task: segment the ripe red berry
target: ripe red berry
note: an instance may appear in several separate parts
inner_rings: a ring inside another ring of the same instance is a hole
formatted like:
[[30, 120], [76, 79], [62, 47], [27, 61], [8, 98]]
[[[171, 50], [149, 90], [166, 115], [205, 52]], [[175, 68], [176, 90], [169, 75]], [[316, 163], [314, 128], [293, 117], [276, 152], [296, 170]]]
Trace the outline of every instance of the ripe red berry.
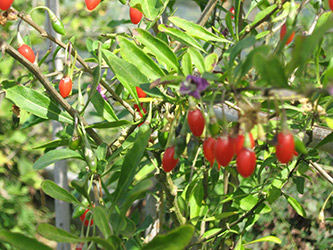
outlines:
[[292, 133], [288, 132], [285, 133], [281, 132], [280, 132], [277, 137], [276, 154], [277, 159], [282, 163], [288, 163], [293, 157], [295, 151], [295, 147], [294, 140]]
[[86, 5], [88, 10], [92, 10], [96, 8], [99, 4], [101, 0], [85, 0]]
[[70, 77], [68, 76], [63, 77], [60, 81], [59, 86], [59, 91], [62, 97], [65, 98], [69, 95], [72, 89], [72, 81]]
[[137, 9], [130, 7], [130, 18], [132, 23], [134, 24], [138, 24], [142, 18], [143, 14], [142, 12], [141, 12]]
[[78, 243], [76, 246], [75, 250], [82, 250], [84, 246], [84, 243]]
[[[237, 155], [242, 149], [244, 144], [245, 138], [245, 136], [240, 134], [235, 138], [234, 139], [234, 146], [235, 154]], [[254, 141], [252, 133], [249, 133], [249, 136], [251, 144], [251, 148], [255, 147], [254, 146]]]
[[236, 161], [237, 166], [237, 170], [239, 174], [246, 178], [252, 175], [255, 169], [256, 163], [256, 157], [255, 152], [251, 149], [246, 148], [242, 148], [240, 152], [238, 153]]
[[231, 19], [234, 19], [235, 13], [235, 8], [232, 6], [229, 10], [231, 14]]
[[36, 62], [35, 61], [35, 55], [33, 51], [30, 46], [26, 45], [27, 44], [23, 44], [19, 46], [18, 51], [19, 53], [32, 63]]
[[136, 91], [139, 98], [144, 98], [148, 95], [139, 87], [136, 87]]
[[234, 149], [232, 139], [229, 137], [228, 137], [222, 136], [224, 137], [219, 137], [216, 142], [214, 148], [214, 155], [219, 164], [225, 167], [227, 166], [232, 159], [234, 155]]
[[14, 0], [1, 0], [0, 3], [0, 9], [4, 11], [8, 10], [12, 4]]
[[188, 124], [190, 129], [194, 136], [200, 137], [202, 135], [205, 125], [205, 120], [203, 116], [203, 115], [199, 109], [195, 109], [197, 110], [190, 110], [188, 114]]
[[[282, 40], [287, 32], [287, 29], [286, 24], [283, 24], [280, 31], [280, 40]], [[293, 39], [295, 35], [295, 32], [293, 31], [287, 40], [285, 44], [286, 45], [288, 45]]]
[[333, 11], [333, 0], [330, 0], [328, 1], [330, 9]]
[[[87, 213], [91, 210], [90, 209], [86, 209], [86, 210], [80, 217], [81, 222], [83, 222], [85, 226], [92, 226], [93, 222], [93, 219], [90, 220], [90, 218], [91, 217], [86, 218]], [[90, 216], [92, 216], [91, 214], [90, 212]], [[89, 220], [90, 221], [90, 225], [89, 222]]]
[[214, 152], [214, 148], [216, 140], [212, 137], [210, 137], [206, 139], [205, 140], [203, 143], [203, 151], [204, 155], [208, 162], [210, 162], [211, 167], [213, 166], [215, 159]]
[[169, 172], [175, 168], [179, 160], [180, 159], [174, 159], [175, 149], [175, 147], [173, 146], [170, 147], [165, 150], [164, 156], [163, 154], [162, 166], [165, 172]]

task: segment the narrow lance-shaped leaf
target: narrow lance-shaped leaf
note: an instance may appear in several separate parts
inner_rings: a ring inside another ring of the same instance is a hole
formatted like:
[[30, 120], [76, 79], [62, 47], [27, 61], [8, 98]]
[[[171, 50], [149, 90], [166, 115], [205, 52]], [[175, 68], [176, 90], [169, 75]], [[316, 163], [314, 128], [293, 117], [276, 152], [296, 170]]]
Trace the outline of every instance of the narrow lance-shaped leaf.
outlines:
[[166, 66], [167, 67], [169, 71], [174, 70], [178, 71], [179, 65], [176, 56], [170, 48], [165, 42], [160, 39], [153, 36], [148, 32], [142, 29], [136, 28], [138, 29], [133, 30], [133, 34], [140, 42], [144, 44], [147, 50], [155, 56], [159, 63]]
[[201, 46], [193, 37], [186, 33], [178, 29], [170, 27], [165, 26], [167, 25], [162, 24], [158, 27], [161, 32], [164, 32], [176, 40], [187, 46], [196, 48], [197, 49], [205, 53], [206, 53], [204, 49]]
[[112, 235], [110, 224], [109, 224], [107, 216], [104, 209], [101, 207], [96, 207], [94, 208], [93, 209], [93, 214], [94, 222], [103, 234], [105, 238], [107, 238]]
[[211, 41], [221, 42], [232, 43], [232, 42], [224, 38], [219, 37], [214, 34], [201, 26], [190, 21], [183, 19], [179, 17], [173, 16], [174, 17], [169, 17], [169, 20], [177, 26], [184, 30], [190, 35], [194, 37], [208, 42]]
[[191, 57], [191, 59], [194, 64], [197, 68], [202, 75], [205, 71], [205, 66], [204, 59], [200, 52], [193, 48], [188, 48], [188, 52]]
[[187, 52], [183, 55], [181, 63], [182, 65], [182, 70], [185, 76], [193, 74], [192, 73], [192, 65], [191, 56]]
[[81, 203], [70, 193], [66, 190], [60, 187], [55, 183], [49, 180], [44, 180], [41, 186], [43, 191], [48, 195], [55, 199], [64, 201], [70, 203], [81, 205]]
[[144, 124], [140, 127], [139, 132], [131, 149], [127, 153], [124, 159], [117, 187], [115, 192], [115, 196], [114, 203], [116, 203], [121, 195], [124, 195], [124, 191], [129, 187], [133, 180], [136, 170], [136, 168], [140, 161], [144, 153], [150, 137], [151, 131], [148, 125]]
[[208, 72], [212, 72], [215, 68], [218, 62], [218, 55], [216, 53], [213, 53], [209, 54], [209, 55], [205, 57], [204, 61], [205, 65], [205, 70]]
[[138, 47], [133, 43], [127, 39], [121, 36], [118, 36], [117, 39], [121, 48], [121, 54], [124, 59], [129, 62], [136, 62], [137, 67], [145, 76], [151, 80], [155, 80], [165, 75], [163, 71], [160, 68], [143, 50]]
[[91, 102], [93, 105], [95, 109], [98, 114], [99, 115], [107, 121], [110, 122], [119, 120], [112, 107], [109, 102], [106, 101], [97, 90], [94, 95], [92, 97]]
[[306, 213], [304, 209], [300, 203], [294, 198], [285, 194], [286, 195], [284, 195], [288, 202], [299, 215], [303, 217], [306, 217]]
[[103, 55], [103, 57], [110, 68], [114, 73], [120, 82], [129, 92], [134, 98], [138, 104], [139, 100], [137, 96], [135, 86], [139, 86], [142, 83], [147, 83], [148, 81], [147, 77], [139, 71], [137, 67], [136, 67], [132, 64], [118, 57], [111, 52], [103, 49], [102, 51]]
[[186, 247], [190, 242], [192, 238], [194, 231], [194, 227], [190, 225], [184, 225], [179, 227], [164, 235], [158, 235], [150, 242], [141, 249], [142, 250], [158, 250], [162, 249], [167, 250], [182, 250], [186, 248]]
[[56, 150], [49, 151], [44, 155], [42, 156], [34, 163], [33, 168], [39, 170], [40, 170], [58, 161], [66, 159], [74, 158], [83, 160], [83, 157], [76, 151], [75, 151], [68, 149], [54, 149]]
[[53, 249], [43, 244], [35, 239], [28, 237], [20, 233], [12, 232], [7, 231], [2, 229], [1, 231], [0, 229], [0, 241], [9, 243], [12, 246], [16, 248], [14, 249], [25, 250], [37, 250], [35, 249], [42, 250], [51, 250]]
[[54, 103], [51, 99], [44, 95], [36, 91], [21, 85], [17, 85], [16, 83], [10, 82], [2, 82], [2, 86], [6, 92], [6, 97], [14, 102], [18, 106], [22, 109], [27, 111], [35, 115], [44, 119], [54, 120], [71, 124], [73, 123], [73, 120], [67, 112], [64, 112], [59, 109], [56, 103]]

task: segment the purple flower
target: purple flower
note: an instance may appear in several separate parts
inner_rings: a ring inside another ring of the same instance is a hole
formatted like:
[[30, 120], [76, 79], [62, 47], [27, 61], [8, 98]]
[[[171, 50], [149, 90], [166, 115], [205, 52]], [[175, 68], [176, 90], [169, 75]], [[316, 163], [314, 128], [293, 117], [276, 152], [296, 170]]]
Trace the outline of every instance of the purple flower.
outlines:
[[197, 99], [200, 99], [200, 93], [205, 90], [208, 86], [209, 85], [206, 79], [192, 75], [188, 75], [185, 81], [182, 82], [180, 89], [180, 93], [184, 95], [190, 95]]
[[102, 87], [100, 83], [97, 87], [97, 90], [103, 98], [107, 101], [107, 98], [105, 94], [104, 95], [105, 91]]

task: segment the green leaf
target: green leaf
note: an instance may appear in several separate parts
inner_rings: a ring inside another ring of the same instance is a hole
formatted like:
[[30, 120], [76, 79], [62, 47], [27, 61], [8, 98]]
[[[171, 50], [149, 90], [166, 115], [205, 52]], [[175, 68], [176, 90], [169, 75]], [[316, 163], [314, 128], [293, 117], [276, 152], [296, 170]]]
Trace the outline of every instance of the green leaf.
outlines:
[[102, 207], [98, 206], [93, 208], [93, 214], [94, 222], [103, 234], [105, 238], [108, 238], [112, 234], [109, 222], [108, 223], [108, 218], [105, 211]]
[[6, 92], [6, 97], [14, 102], [18, 106], [22, 109], [27, 111], [41, 118], [46, 119], [54, 120], [71, 124], [74, 122], [70, 115], [66, 112], [61, 111], [58, 107], [56, 103], [46, 96], [36, 91], [21, 85], [17, 85], [16, 83], [8, 82], [2, 82], [2, 86]]
[[256, 40], [254, 36], [250, 36], [238, 42], [235, 46], [230, 49], [230, 53], [229, 66], [231, 68], [234, 63], [234, 61], [237, 55], [241, 53], [243, 50], [252, 46], [255, 44]]
[[331, 118], [326, 117], [325, 120], [328, 126], [332, 129], [333, 129], [333, 119]]
[[170, 27], [165, 26], [167, 25], [161, 24], [158, 27], [160, 31], [165, 33], [174, 39], [187, 46], [192, 47], [205, 53], [206, 53], [204, 49], [202, 47], [193, 37], [186, 33], [178, 29]]
[[205, 57], [204, 61], [205, 65], [205, 70], [208, 72], [212, 72], [216, 66], [218, 62], [218, 55], [216, 53], [213, 53], [209, 54], [209, 55]]
[[263, 237], [259, 239], [249, 242], [248, 242], [245, 244], [243, 245], [255, 244], [253, 243], [264, 242], [272, 242], [277, 244], [281, 244], [281, 240], [278, 238], [274, 236], [267, 236]]
[[88, 180], [89, 176], [87, 174], [84, 178], [80, 179], [76, 179], [71, 181], [71, 186], [76, 189], [77, 193], [78, 192], [82, 195], [90, 202], [90, 197], [88, 193]]
[[293, 207], [293, 208], [300, 216], [305, 217], [306, 217], [306, 213], [304, 209], [298, 201], [294, 198], [285, 194], [284, 195], [284, 196], [287, 200], [291, 207]]
[[201, 26], [190, 21], [183, 19], [179, 17], [174, 16], [168, 18], [170, 22], [174, 23], [177, 26], [184, 30], [190, 35], [194, 37], [205, 41], [208, 42], [214, 41], [219, 42], [234, 43], [224, 38], [219, 37], [214, 34]]
[[93, 237], [89, 237], [81, 238], [66, 231], [62, 229], [54, 227], [54, 226], [49, 224], [43, 223], [42, 223], [38, 225], [37, 229], [38, 233], [42, 235], [44, 237], [50, 240], [59, 242], [64, 243], [75, 243], [88, 242], [92, 241], [104, 247], [103, 249], [106, 249], [111, 250], [115, 249], [114, 245], [109, 241], [101, 238]]
[[42, 156], [34, 163], [33, 168], [37, 170], [40, 170], [58, 161], [66, 159], [74, 158], [82, 160], [84, 160], [82, 156], [76, 151], [75, 151], [68, 149], [54, 149], [56, 150], [49, 151], [44, 155]]
[[191, 56], [187, 52], [183, 55], [181, 63], [182, 67], [182, 70], [185, 76], [191, 75], [192, 73], [192, 65]]
[[61, 146], [65, 146], [68, 145], [69, 141], [64, 139], [59, 139], [55, 140], [43, 143], [33, 147], [33, 149], [50, 148], [56, 148]]
[[136, 62], [135, 64], [140, 71], [149, 79], [152, 81], [165, 75], [163, 71], [160, 68], [143, 50], [138, 47], [132, 42], [125, 38], [121, 36], [117, 36], [117, 40], [121, 49], [121, 54], [124, 59], [129, 62]]
[[291, 88], [288, 84], [288, 80], [285, 74], [284, 67], [277, 57], [275, 56], [271, 56], [267, 57], [267, 55], [258, 54], [254, 56], [253, 61], [257, 71], [258, 71], [261, 76], [262, 79], [270, 86], [282, 88]]
[[144, 16], [150, 20], [154, 20], [160, 13], [162, 9], [163, 11], [163, 5], [162, 1], [158, 0], [131, 0], [130, 2], [130, 6], [139, 9], [142, 13], [143, 11]]
[[190, 225], [183, 225], [179, 227], [164, 235], [158, 235], [150, 242], [141, 249], [142, 250], [161, 250], [159, 249], [168, 250], [183, 250], [190, 242], [192, 238], [194, 231], [194, 227]]
[[193, 48], [188, 48], [188, 52], [191, 57], [191, 59], [194, 64], [197, 68], [202, 75], [205, 71], [205, 66], [204, 59], [201, 53], [197, 50]]
[[133, 30], [133, 35], [143, 44], [144, 44], [147, 50], [154, 55], [159, 63], [166, 66], [167, 67], [169, 71], [174, 70], [178, 72], [179, 65], [176, 56], [170, 48], [165, 42], [158, 38], [154, 37], [148, 32], [142, 29], [137, 28]]
[[127, 153], [124, 159], [119, 178], [117, 187], [115, 193], [115, 198], [114, 203], [116, 203], [121, 195], [125, 195], [125, 192], [132, 182], [135, 175], [136, 169], [146, 149], [151, 133], [149, 126], [144, 123], [140, 128], [139, 132], [131, 149]]
[[304, 144], [299, 138], [298, 136], [294, 135], [295, 150], [300, 153], [307, 154], [307, 150]]
[[76, 204], [81, 206], [82, 204], [70, 193], [66, 190], [60, 187], [55, 183], [49, 180], [44, 180], [41, 186], [43, 191], [48, 195], [55, 199], [65, 201], [65, 202], [70, 203]]
[[328, 143], [333, 142], [333, 132], [331, 133], [325, 137], [325, 138], [318, 143], [315, 148], [319, 148]]
[[97, 87], [100, 82], [101, 76], [101, 69], [102, 57], [101, 48], [101, 44], [99, 41], [98, 44], [97, 51], [98, 63], [97, 67], [93, 70], [93, 81], [90, 92], [89, 91], [88, 99], [82, 111], [83, 112], [87, 107], [94, 95], [97, 91]]
[[55, 227], [52, 225], [46, 223], [42, 223], [38, 225], [37, 229], [38, 233], [42, 235], [44, 237], [50, 240], [58, 242], [73, 243], [79, 243], [84, 241], [79, 237], [64, 230], [59, 228]]
[[97, 113], [107, 121], [110, 122], [119, 120], [119, 119], [116, 115], [112, 107], [109, 102], [104, 99], [98, 91], [92, 96], [91, 102], [94, 106]]
[[37, 250], [35, 249], [42, 250], [51, 250], [53, 249], [41, 243], [35, 239], [28, 237], [20, 233], [16, 233], [7, 231], [2, 229], [1, 231], [0, 229], [0, 241], [9, 243], [12, 246], [20, 250]]
[[116, 128], [124, 126], [128, 126], [133, 124], [132, 123], [126, 120], [118, 120], [120, 121], [108, 122], [96, 123], [88, 126], [85, 128], [94, 128], [101, 129]]
[[116, 76], [120, 82], [129, 92], [134, 98], [138, 104], [139, 102], [136, 92], [135, 86], [139, 86], [141, 83], [145, 83], [149, 82], [145, 75], [140, 72], [137, 67], [130, 63], [118, 57], [111, 52], [103, 49], [102, 51], [103, 55], [103, 57], [110, 68]]

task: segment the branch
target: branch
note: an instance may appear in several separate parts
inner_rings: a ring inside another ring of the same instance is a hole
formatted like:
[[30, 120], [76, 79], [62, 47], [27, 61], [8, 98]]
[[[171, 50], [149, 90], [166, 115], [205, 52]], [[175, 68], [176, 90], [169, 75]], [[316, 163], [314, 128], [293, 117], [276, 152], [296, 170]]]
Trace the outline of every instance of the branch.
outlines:
[[322, 168], [320, 165], [314, 162], [310, 161], [310, 163], [322, 176], [323, 177], [329, 182], [333, 185], [333, 178], [323, 169]]
[[[24, 66], [36, 77], [48, 92], [54, 100], [58, 103], [74, 118], [75, 118], [76, 112], [71, 106], [57, 91], [49, 81], [42, 73], [37, 65], [31, 63], [24, 57], [15, 49], [11, 46], [5, 42], [0, 40], [0, 45], [1, 51], [3, 51], [7, 53]], [[87, 129], [88, 134], [91, 136], [98, 145], [102, 143], [102, 141], [96, 132], [92, 129]], [[88, 125], [84, 120], [82, 117], [78, 117], [80, 120], [84, 125]]]
[[197, 24], [202, 25], [200, 26], [204, 26], [208, 20], [209, 18], [209, 17], [213, 11], [218, 1], [219, 0], [210, 0], [207, 4], [200, 17], [197, 22]]
[[[11, 8], [17, 15], [17, 16], [28, 24], [35, 29], [41, 34], [41, 36], [50, 40], [61, 47], [65, 49], [67, 48], [67, 45], [61, 41], [60, 41], [53, 36], [47, 32], [32, 20], [30, 16], [22, 12], [19, 12], [13, 8]], [[111, 94], [113, 98], [126, 108], [133, 116], [135, 116], [135, 112], [131, 106], [116, 94], [116, 92], [102, 79], [101, 78], [100, 82], [105, 89]], [[78, 55], [77, 54], [77, 59], [81, 65], [82, 65], [86, 72], [87, 72], [91, 75], [93, 75], [93, 71], [89, 66], [83, 59], [83, 58]], [[75, 56], [75, 52], [76, 51], [72, 50], [72, 55]]]

